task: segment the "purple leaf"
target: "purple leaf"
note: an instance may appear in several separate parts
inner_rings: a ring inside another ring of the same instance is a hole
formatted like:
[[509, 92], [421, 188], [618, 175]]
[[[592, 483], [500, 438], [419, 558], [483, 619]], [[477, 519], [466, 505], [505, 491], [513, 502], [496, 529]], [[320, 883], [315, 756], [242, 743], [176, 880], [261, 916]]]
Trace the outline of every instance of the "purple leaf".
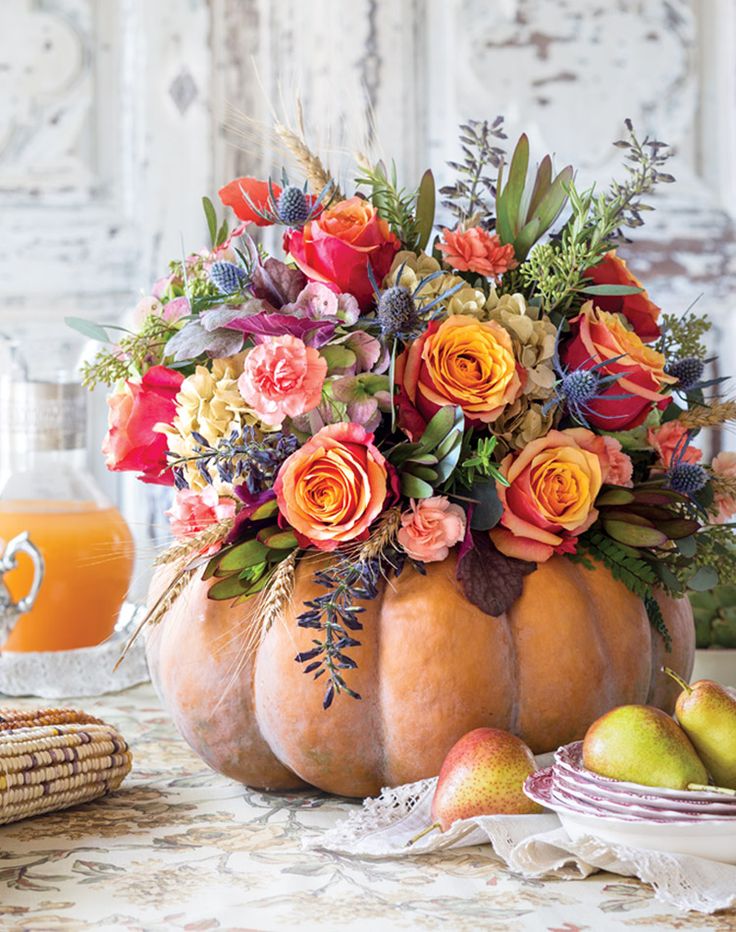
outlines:
[[290, 335], [300, 338], [309, 346], [319, 347], [326, 344], [334, 333], [336, 325], [335, 321], [323, 320], [314, 320], [277, 313], [260, 313], [247, 317], [239, 317], [225, 325], [228, 329], [237, 330], [257, 337]]
[[263, 264], [256, 267], [252, 275], [251, 286], [255, 297], [267, 300], [277, 308], [295, 301], [307, 282], [306, 276], [298, 269], [292, 268], [277, 259], [270, 257]]
[[510, 609], [522, 593], [524, 577], [536, 569], [537, 564], [505, 556], [496, 549], [487, 533], [473, 533], [473, 547], [465, 551], [457, 563], [456, 575], [468, 600], [487, 614], [495, 617], [503, 614]]

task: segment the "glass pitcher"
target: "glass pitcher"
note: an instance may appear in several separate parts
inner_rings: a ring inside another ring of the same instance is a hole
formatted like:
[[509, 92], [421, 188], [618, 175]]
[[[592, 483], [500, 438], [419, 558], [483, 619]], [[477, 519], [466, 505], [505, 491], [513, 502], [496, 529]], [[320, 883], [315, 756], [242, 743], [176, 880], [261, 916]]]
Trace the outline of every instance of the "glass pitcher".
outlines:
[[[42, 651], [71, 649], [98, 644], [112, 633], [131, 580], [133, 564], [133, 542], [129, 528], [118, 510], [107, 500], [86, 468], [87, 391], [79, 384], [62, 377], [41, 381], [31, 378], [16, 350], [11, 362], [0, 372], [0, 547], [24, 532], [43, 557], [44, 577], [32, 608], [16, 617], [7, 639], [0, 638], [0, 651]], [[15, 567], [4, 574], [3, 581], [13, 602], [19, 602], [33, 586], [34, 564], [26, 554], [19, 553]]]

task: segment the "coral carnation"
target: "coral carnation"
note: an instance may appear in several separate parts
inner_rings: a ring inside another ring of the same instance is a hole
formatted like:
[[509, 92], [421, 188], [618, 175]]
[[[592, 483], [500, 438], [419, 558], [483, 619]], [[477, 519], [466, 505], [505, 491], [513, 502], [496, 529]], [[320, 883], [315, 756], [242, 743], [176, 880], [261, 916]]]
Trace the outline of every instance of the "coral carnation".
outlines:
[[[714, 480], [714, 494], [713, 509], [716, 514], [714, 522], [720, 524], [730, 521], [736, 514], [736, 497], [730, 489], [736, 487], [736, 452], [725, 451], [716, 455], [711, 464]], [[730, 481], [719, 483], [718, 479]]]
[[172, 507], [164, 513], [169, 517], [172, 532], [177, 539], [191, 537], [211, 526], [235, 516], [235, 502], [232, 498], [220, 496], [213, 486], [207, 486], [200, 491], [184, 488], [177, 490]]
[[518, 265], [514, 255], [514, 250], [512, 244], [502, 245], [498, 235], [489, 233], [481, 227], [477, 226], [465, 231], [451, 231], [445, 228], [443, 232], [443, 242], [438, 245], [444, 256], [446, 263], [456, 270], [476, 272], [489, 278], [497, 278]]
[[657, 453], [660, 465], [667, 469], [673, 464], [673, 460], [686, 463], [698, 463], [702, 456], [702, 450], [697, 447], [688, 444], [688, 430], [678, 420], [672, 420], [655, 429], [648, 429], [647, 434], [647, 441]]

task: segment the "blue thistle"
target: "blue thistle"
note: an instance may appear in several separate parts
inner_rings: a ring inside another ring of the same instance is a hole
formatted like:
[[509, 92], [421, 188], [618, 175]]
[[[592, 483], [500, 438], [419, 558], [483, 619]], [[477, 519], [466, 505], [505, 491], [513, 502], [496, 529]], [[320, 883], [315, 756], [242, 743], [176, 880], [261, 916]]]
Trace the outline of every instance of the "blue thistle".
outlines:
[[588, 403], [598, 395], [600, 390], [601, 379], [595, 371], [590, 369], [578, 369], [566, 373], [561, 380], [559, 387], [560, 393], [566, 398], [570, 405], [579, 407]]
[[283, 189], [277, 200], [275, 213], [284, 225], [291, 227], [301, 227], [310, 218], [311, 208], [303, 190], [296, 186], [290, 185]]
[[688, 391], [696, 387], [701, 380], [705, 370], [705, 362], [697, 357], [686, 357], [672, 363], [666, 367], [666, 372], [678, 380], [678, 389], [684, 391]]
[[244, 270], [239, 266], [231, 262], [221, 260], [213, 263], [210, 269], [209, 274], [210, 280], [220, 292], [221, 294], [229, 295], [238, 293], [242, 291], [247, 280], [247, 276]]
[[708, 482], [708, 474], [704, 467], [698, 464], [681, 461], [672, 465], [667, 473], [667, 485], [672, 490], [688, 496], [700, 491]]
[[407, 288], [397, 285], [387, 289], [380, 294], [378, 301], [377, 314], [382, 334], [385, 337], [411, 333], [419, 322], [420, 318], [414, 298]]

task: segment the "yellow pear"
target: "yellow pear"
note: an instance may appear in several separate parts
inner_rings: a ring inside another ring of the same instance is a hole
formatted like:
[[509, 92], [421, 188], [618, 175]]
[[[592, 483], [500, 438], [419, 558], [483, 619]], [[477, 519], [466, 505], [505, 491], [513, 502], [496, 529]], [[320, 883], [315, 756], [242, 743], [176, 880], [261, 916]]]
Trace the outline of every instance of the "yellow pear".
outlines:
[[602, 716], [590, 726], [583, 741], [583, 761], [586, 768], [602, 776], [649, 786], [685, 790], [690, 783], [707, 783], [707, 772], [694, 747], [685, 733], [672, 718], [657, 708], [640, 705], [627, 705], [615, 708]]
[[529, 748], [517, 737], [508, 732], [493, 728], [478, 728], [466, 734], [449, 751], [442, 765], [432, 804], [431, 814], [434, 822], [408, 843], [412, 844], [429, 832], [438, 829], [445, 832], [456, 820], [482, 815], [501, 814], [529, 814], [542, 812], [542, 808], [523, 793], [523, 783], [536, 769], [534, 758]]
[[679, 724], [687, 734], [716, 784], [721, 787], [736, 789], [736, 700], [719, 683], [709, 680], [701, 680], [689, 685], [670, 669], [665, 667], [665, 672], [682, 687], [675, 709]]

